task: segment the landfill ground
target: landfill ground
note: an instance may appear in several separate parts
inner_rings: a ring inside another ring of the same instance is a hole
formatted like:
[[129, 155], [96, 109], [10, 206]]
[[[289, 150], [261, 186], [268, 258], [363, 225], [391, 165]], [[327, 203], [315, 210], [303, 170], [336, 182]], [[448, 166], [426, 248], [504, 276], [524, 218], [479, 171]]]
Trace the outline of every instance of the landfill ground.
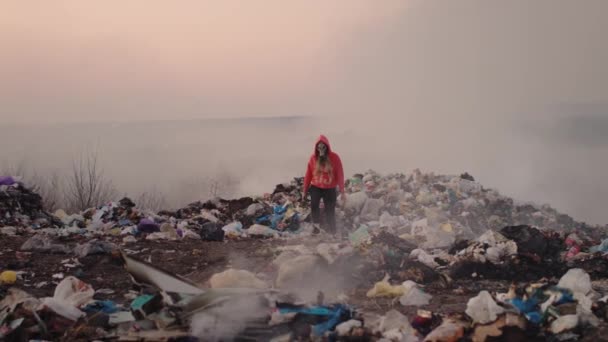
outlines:
[[[124, 247], [129, 250], [140, 251], [136, 256], [172, 273], [187, 278], [204, 287], [212, 275], [223, 271], [229, 268], [242, 269], [255, 273], [274, 273], [272, 248], [277, 246], [302, 244], [315, 246], [320, 240], [295, 238], [287, 240], [267, 239], [254, 239], [218, 242], [194, 240], [167, 241], [163, 240], [157, 241], [142, 240]], [[17, 286], [38, 298], [52, 297], [55, 288], [62, 279], [54, 279], [52, 275], [63, 274], [63, 278], [71, 275], [93, 286], [94, 289], [110, 289], [115, 292], [111, 294], [96, 294], [95, 299], [115, 301], [120, 304], [128, 304], [125, 294], [134, 289], [129, 274], [115, 256], [102, 254], [90, 255], [80, 259], [81, 266], [71, 268], [65, 267], [62, 261], [73, 258], [69, 255], [40, 252], [20, 252], [19, 248], [30, 236], [11, 237], [0, 235], [0, 269], [16, 268], [24, 273], [24, 282]], [[423, 308], [438, 313], [463, 312], [469, 298], [483, 289], [494, 291], [507, 291], [509, 284], [502, 282], [486, 280], [476, 281], [465, 280], [453, 284], [449, 288], [439, 283], [431, 284], [425, 289], [434, 296], [430, 304]], [[364, 311], [382, 314], [391, 309], [410, 315], [416, 314], [417, 308], [400, 306], [398, 300], [383, 298], [367, 298], [366, 293], [379, 279], [366, 279], [355, 273], [350, 280], [356, 279], [360, 285], [345, 290], [351, 304]], [[15, 252], [26, 256], [25, 261], [16, 261]], [[65, 243], [76, 244], [78, 239], [66, 238]], [[120, 244], [121, 238], [115, 238], [114, 242]], [[322, 291], [324, 285], [320, 284], [318, 288]], [[42, 287], [35, 286], [45, 282]], [[18, 268], [14, 267], [15, 263], [19, 263]]]
[[[267, 274], [272, 278], [276, 272], [272, 265], [273, 249], [280, 246], [295, 245], [315, 246], [327, 239], [326, 235], [315, 238], [267, 239], [250, 239], [238, 241], [229, 240], [221, 242], [205, 241], [185, 239], [180, 241], [156, 241], [140, 240], [122, 248], [131, 251], [139, 258], [147, 261], [158, 267], [191, 280], [203, 288], [210, 286], [208, 280], [212, 275], [231, 268], [247, 270], [255, 274]], [[23, 272], [23, 281], [16, 286], [38, 298], [52, 297], [56, 286], [61, 280], [52, 276], [62, 274], [62, 278], [74, 276], [91, 285], [95, 290], [110, 289], [114, 293], [96, 293], [94, 299], [99, 300], [110, 300], [128, 307], [130, 300], [126, 295], [131, 291], [137, 291], [127, 271], [115, 255], [101, 254], [91, 255], [78, 259], [82, 265], [69, 268], [65, 266], [67, 259], [71, 259], [71, 255], [40, 252], [20, 252], [19, 247], [31, 236], [27, 235], [11, 237], [0, 235], [0, 269], [15, 268]], [[420, 309], [444, 316], [457, 315], [465, 311], [469, 299], [484, 289], [493, 293], [507, 292], [510, 284], [506, 281], [462, 279], [449, 284], [439, 281], [426, 285], [425, 291], [433, 296], [429, 304], [420, 307], [399, 305], [398, 298], [367, 298], [366, 293], [378, 279], [370, 278], [360, 274], [354, 274], [346, 281], [352, 286], [344, 288], [344, 294], [348, 296], [348, 303], [362, 313], [382, 315], [391, 310], [396, 310], [408, 317], [414, 317]], [[578, 341], [608, 341], [608, 324], [603, 322], [597, 328], [591, 329]], [[511, 337], [504, 335], [499, 341], [519, 341], [522, 336], [516, 335]], [[77, 244], [80, 240], [69, 237], [62, 241], [69, 245]], [[607, 280], [594, 282], [605, 289], [608, 284]], [[107, 237], [106, 239], [120, 244], [120, 237]], [[318, 284], [318, 289], [322, 290], [325, 284]], [[3, 286], [3, 292], [10, 286]], [[87, 336], [79, 340], [86, 341]]]
[[53, 213], [44, 211], [41, 197], [8, 176], [0, 189], [0, 341], [45, 341], [382, 341], [428, 342], [485, 341], [608, 341], [608, 226], [589, 226], [549, 207], [517, 202], [477, 183], [471, 175], [437, 175], [416, 170], [411, 174], [380, 175], [372, 171], [354, 176], [347, 182], [348, 201], [338, 209], [339, 234], [331, 235], [310, 221], [310, 207], [301, 192], [303, 179], [277, 185], [274, 191], [257, 197], [196, 202], [175, 211], [154, 211], [138, 208], [129, 197], [70, 214], [60, 209]]

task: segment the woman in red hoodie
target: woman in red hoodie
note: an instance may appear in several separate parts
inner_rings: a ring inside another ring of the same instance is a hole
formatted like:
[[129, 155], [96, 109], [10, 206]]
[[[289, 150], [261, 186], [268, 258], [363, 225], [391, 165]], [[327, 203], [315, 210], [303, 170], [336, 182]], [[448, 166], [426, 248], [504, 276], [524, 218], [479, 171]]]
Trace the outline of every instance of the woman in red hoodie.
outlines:
[[328, 139], [322, 134], [315, 144], [314, 152], [311, 156], [308, 163], [303, 188], [303, 196], [305, 199], [309, 190], [311, 197], [311, 211], [313, 223], [320, 223], [320, 202], [323, 198], [325, 217], [325, 223], [329, 232], [334, 233], [336, 232], [335, 208], [337, 200], [337, 193], [336, 189], [338, 188], [344, 201], [346, 200], [344, 189], [344, 177], [342, 163], [338, 154], [332, 151]]

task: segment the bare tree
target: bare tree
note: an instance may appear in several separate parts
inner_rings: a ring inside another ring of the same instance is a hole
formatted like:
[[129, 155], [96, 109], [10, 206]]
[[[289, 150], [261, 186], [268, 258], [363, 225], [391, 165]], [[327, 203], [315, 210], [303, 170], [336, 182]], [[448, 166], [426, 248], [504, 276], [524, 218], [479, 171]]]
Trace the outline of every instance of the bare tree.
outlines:
[[44, 211], [53, 212], [65, 205], [62, 190], [62, 180], [58, 172], [52, 172], [44, 176], [34, 173], [29, 179], [28, 184], [31, 184], [31, 188], [42, 197]]
[[227, 172], [223, 172], [216, 174], [216, 176], [208, 179], [209, 189], [209, 194], [212, 198], [221, 197], [228, 198], [234, 196], [239, 184], [238, 179], [231, 174]]
[[22, 180], [26, 178], [29, 175], [27, 166], [25, 160], [22, 160], [15, 164], [3, 163], [5, 165], [0, 171], [1, 175], [4, 176], [15, 176], [22, 177]]
[[85, 209], [98, 206], [113, 199], [117, 193], [111, 181], [105, 177], [103, 171], [98, 162], [98, 155], [96, 151], [93, 151], [81, 156], [78, 160], [74, 161], [71, 172], [66, 179], [65, 190], [66, 209], [73, 212], [85, 210]]
[[142, 193], [137, 197], [135, 202], [137, 206], [137, 208], [147, 210], [151, 210], [157, 212], [164, 209], [168, 209], [167, 202], [164, 194], [154, 187], [151, 191], [147, 191]]

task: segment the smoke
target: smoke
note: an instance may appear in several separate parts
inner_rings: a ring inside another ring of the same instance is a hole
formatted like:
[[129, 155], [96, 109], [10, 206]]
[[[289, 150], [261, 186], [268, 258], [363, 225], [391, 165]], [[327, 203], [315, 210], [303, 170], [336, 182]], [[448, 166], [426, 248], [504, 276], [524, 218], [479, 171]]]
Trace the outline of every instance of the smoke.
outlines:
[[[48, 122], [52, 125], [0, 126], [0, 162], [13, 165], [25, 159], [39, 174], [62, 173], [87, 144], [98, 144], [105, 171], [121, 193], [135, 197], [153, 190], [164, 195], [172, 208], [217, 194], [250, 195], [271, 191], [275, 184], [302, 175], [315, 138], [323, 132], [343, 159], [346, 175], [372, 168], [382, 172], [407, 172], [416, 168], [441, 173], [471, 172], [482, 183], [516, 199], [547, 203], [579, 220], [604, 224], [608, 219], [602, 203], [608, 193], [603, 174], [607, 149], [602, 128], [608, 109], [608, 75], [602, 67], [608, 55], [606, 10], [608, 3], [601, 0], [574, 2], [565, 0], [509, 1], [496, 4], [481, 0], [448, 1], [374, 1], [342, 1], [323, 6], [290, 4], [275, 1], [246, 18], [234, 19], [232, 6], [226, 10], [192, 11], [154, 7], [149, 10], [188, 24], [164, 25], [158, 21], [133, 26], [130, 17], [139, 11], [136, 5], [123, 8], [124, 17], [104, 21], [103, 13], [114, 13], [112, 5], [88, 12], [73, 4], [69, 6], [83, 36], [68, 35], [73, 31], [70, 19], [50, 24], [39, 18], [31, 30], [24, 30], [19, 15], [5, 15], [3, 35], [10, 46], [0, 65], [0, 99], [3, 122]], [[200, 19], [184, 13], [209, 13], [234, 44], [200, 44], [197, 32], [207, 38]], [[242, 117], [234, 120], [195, 120], [212, 117]], [[146, 119], [194, 119], [152, 122]], [[86, 20], [105, 24], [86, 26]], [[119, 121], [120, 123], [74, 123]], [[217, 183], [220, 176], [231, 180]]]
[[191, 334], [200, 338], [206, 341], [225, 341], [233, 339], [246, 328], [257, 321], [262, 321], [270, 315], [270, 307], [264, 298], [254, 295], [245, 295], [231, 298], [219, 305], [193, 316], [191, 324]]

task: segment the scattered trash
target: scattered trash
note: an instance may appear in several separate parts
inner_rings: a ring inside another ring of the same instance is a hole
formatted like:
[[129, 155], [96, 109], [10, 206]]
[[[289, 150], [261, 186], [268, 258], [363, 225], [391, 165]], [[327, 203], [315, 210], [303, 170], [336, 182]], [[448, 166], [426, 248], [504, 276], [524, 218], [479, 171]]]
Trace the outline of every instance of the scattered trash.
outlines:
[[118, 247], [112, 243], [111, 243], [94, 239], [84, 244], [75, 247], [74, 252], [78, 258], [82, 258], [88, 255], [101, 254], [109, 254]]
[[406, 293], [406, 288], [402, 285], [391, 285], [388, 281], [389, 279], [387, 275], [382, 281], [376, 283], [372, 289], [367, 292], [367, 297], [371, 298], [374, 297], [397, 297], [402, 296]]
[[239, 222], [233, 222], [223, 227], [222, 230], [223, 230], [225, 235], [229, 238], [237, 238], [242, 237], [244, 233], [243, 230], [243, 225]]
[[421, 306], [428, 305], [432, 299], [432, 295], [426, 293], [419, 288], [419, 285], [411, 281], [407, 281], [402, 284], [405, 290], [404, 295], [400, 299], [400, 303], [405, 306]]
[[506, 311], [502, 307], [498, 306], [490, 294], [486, 291], [481, 291], [478, 296], [470, 299], [467, 305], [466, 314], [473, 319], [473, 322], [483, 324], [494, 322], [498, 317], [500, 315]]
[[248, 229], [247, 228], [247, 233], [249, 236], [258, 237], [275, 237], [273, 238], [279, 237], [279, 233], [271, 228], [263, 225], [257, 224], [255, 224]]
[[352, 245], [352, 246], [356, 247], [360, 246], [366, 242], [370, 237], [368, 230], [368, 227], [364, 225], [361, 225], [357, 230], [350, 234], [349, 239]]
[[592, 289], [590, 276], [584, 270], [580, 269], [570, 269], [560, 280], [557, 286], [563, 288], [567, 289], [575, 293], [580, 293], [584, 295], [588, 294]]
[[141, 219], [137, 227], [137, 230], [144, 233], [152, 233], [159, 232], [160, 230], [160, 226], [152, 220], [147, 218]]
[[[563, 341], [589, 335], [608, 322], [608, 287], [597, 284], [608, 276], [608, 242], [600, 229], [577, 222], [547, 206], [522, 204], [482, 186], [470, 175], [448, 176], [416, 171], [410, 174], [379, 175], [371, 170], [347, 180], [348, 202], [336, 211], [343, 237], [318, 232], [310, 221], [309, 203], [302, 198], [302, 178], [277, 186], [273, 192], [262, 196], [194, 202], [181, 209], [156, 213], [139, 209], [129, 198], [70, 214], [60, 210], [51, 215], [42, 211], [38, 197], [18, 182], [0, 186], [0, 239], [18, 239], [22, 250], [2, 249], [3, 271], [0, 275], [0, 339], [27, 333], [26, 340], [242, 340], [311, 340], [450, 341], [525, 340], [535, 338]], [[48, 293], [58, 281], [53, 297], [38, 299], [9, 285], [13, 284], [36, 293]], [[437, 312], [421, 310], [407, 316], [393, 309], [397, 304], [404, 313], [423, 307]], [[124, 284], [124, 270], [132, 279], [133, 287]], [[232, 250], [227, 254], [209, 252], [219, 248]], [[233, 254], [232, 249], [246, 246], [243, 253]], [[465, 315], [457, 309], [468, 300]], [[66, 256], [40, 257], [52, 253], [70, 254]], [[473, 299], [464, 295], [480, 291]], [[191, 276], [203, 286], [186, 279]], [[505, 292], [505, 281], [512, 284]]]
[[119, 312], [113, 313], [109, 315], [109, 321], [108, 323], [112, 325], [117, 325], [125, 323], [133, 322], [135, 321], [135, 317], [133, 315], [130, 311], [121, 311]]
[[0, 273], [0, 284], [9, 285], [11, 285], [15, 283], [17, 279], [17, 275], [15, 271], [2, 271], [4, 272]]
[[603, 239], [600, 244], [596, 246], [594, 246], [589, 249], [590, 253], [595, 253], [599, 252], [604, 253], [608, 253], [608, 239]]
[[425, 342], [459, 341], [464, 335], [466, 325], [462, 322], [454, 319], [446, 319], [443, 323], [424, 338]]
[[107, 314], [111, 314], [115, 313], [119, 311], [119, 309], [116, 304], [112, 301], [107, 300], [105, 301], [96, 301], [93, 303], [89, 304], [83, 308], [83, 311], [87, 313], [92, 313], [101, 312]]
[[269, 287], [266, 283], [256, 277], [255, 275], [248, 271], [244, 270], [229, 269], [221, 273], [215, 274], [210, 278], [210, 282], [211, 288], [247, 288], [264, 289]]
[[96, 294], [111, 295], [117, 292], [113, 291], [115, 290], [109, 289], [100, 289], [95, 291]]
[[67, 246], [59, 244], [53, 242], [49, 236], [38, 235], [34, 235], [29, 239], [21, 246], [21, 250], [26, 251], [36, 251], [52, 253], [56, 253], [69, 254], [71, 251]]
[[578, 315], [566, 315], [557, 318], [556, 320], [551, 323], [550, 331], [554, 334], [559, 334], [572, 329], [576, 328], [579, 323], [579, 319]]
[[338, 336], [346, 336], [350, 335], [351, 331], [355, 328], [361, 327], [362, 325], [361, 321], [357, 320], [349, 320], [349, 321], [339, 324], [335, 329], [338, 334]]
[[179, 278], [168, 272], [157, 268], [149, 264], [122, 253], [121, 256], [125, 264], [126, 269], [137, 284], [145, 283], [154, 285], [161, 290], [168, 292], [176, 293], [193, 294], [195, 295], [204, 293], [203, 290], [188, 280]]
[[137, 241], [137, 239], [133, 236], [129, 236], [131, 235], [124, 237], [122, 241], [123, 241], [123, 243], [127, 244], [132, 243], [136, 243]]
[[61, 316], [74, 321], [86, 314], [78, 309], [92, 302], [93, 300], [94, 291], [92, 287], [76, 278], [70, 276], [61, 281], [56, 288], [53, 297], [42, 298], [42, 304]]
[[474, 342], [482, 342], [490, 340], [493, 338], [498, 338], [503, 337], [509, 330], [512, 340], [526, 340], [526, 333], [527, 323], [525, 318], [517, 314], [511, 313], [507, 313], [502, 315], [494, 322], [487, 324], [477, 324], [474, 329], [471, 339]]
[[221, 226], [217, 223], [213, 222], [209, 222], [204, 224], [201, 228], [200, 235], [201, 239], [205, 241], [223, 241], [225, 233]]

